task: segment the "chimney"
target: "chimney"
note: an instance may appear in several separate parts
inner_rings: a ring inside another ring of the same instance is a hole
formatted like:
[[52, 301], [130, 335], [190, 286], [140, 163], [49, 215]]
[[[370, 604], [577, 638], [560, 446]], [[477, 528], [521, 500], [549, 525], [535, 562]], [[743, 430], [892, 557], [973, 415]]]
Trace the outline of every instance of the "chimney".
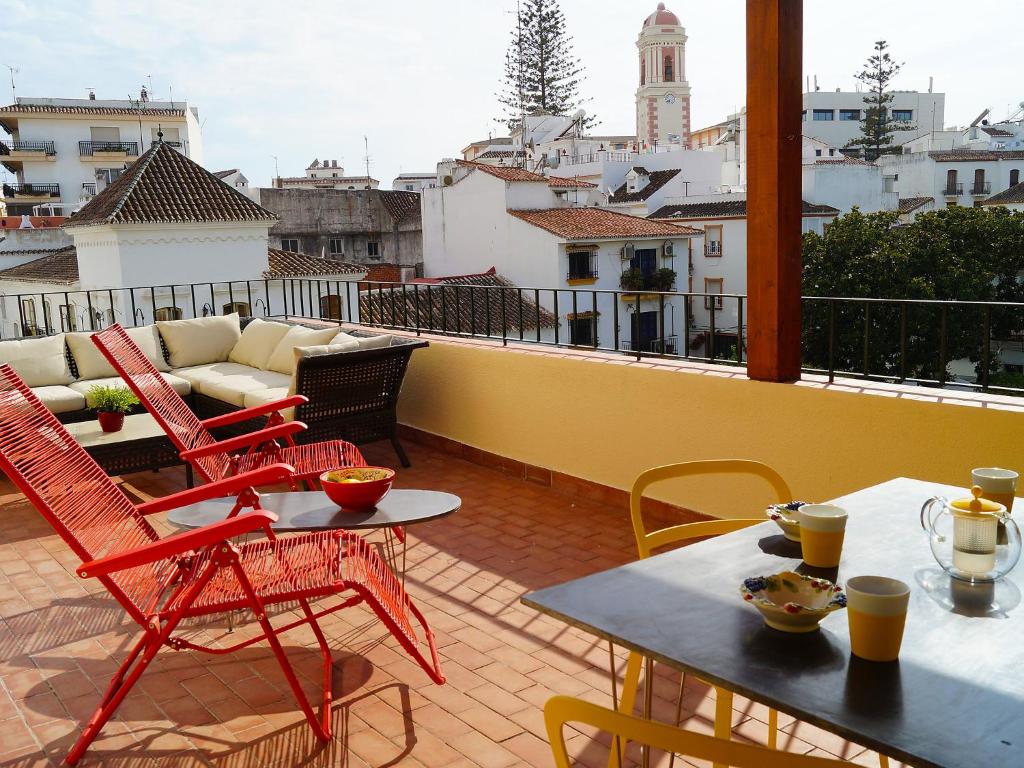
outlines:
[[333, 168], [337, 168], [338, 167], [337, 160], [333, 160], [332, 159], [331, 164]]
[[933, 80], [934, 80], [933, 76], [929, 76], [929, 82], [928, 93], [932, 93], [933, 91]]
[[35, 229], [31, 221], [31, 217], [28, 215], [22, 215], [20, 224], [19, 229]]
[[88, 95], [88, 99], [91, 100], [96, 100], [95, 92], [93, 89], [89, 89]]

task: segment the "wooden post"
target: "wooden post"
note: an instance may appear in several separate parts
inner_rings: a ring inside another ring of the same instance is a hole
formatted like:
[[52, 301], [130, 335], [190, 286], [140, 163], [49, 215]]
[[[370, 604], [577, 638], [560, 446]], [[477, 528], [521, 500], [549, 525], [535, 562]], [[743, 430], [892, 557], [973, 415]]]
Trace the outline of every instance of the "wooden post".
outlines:
[[802, 0], [747, 0], [747, 193], [748, 377], [766, 381], [794, 381], [800, 377], [801, 291], [802, 128], [801, 124], [802, 32]]

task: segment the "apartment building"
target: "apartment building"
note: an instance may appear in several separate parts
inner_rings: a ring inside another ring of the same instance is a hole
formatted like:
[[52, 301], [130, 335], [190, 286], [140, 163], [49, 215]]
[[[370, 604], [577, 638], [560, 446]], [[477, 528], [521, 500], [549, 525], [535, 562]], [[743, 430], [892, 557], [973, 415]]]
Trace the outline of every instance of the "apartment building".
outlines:
[[343, 166], [339, 165], [338, 160], [320, 160], [315, 158], [306, 169], [303, 176], [275, 177], [271, 186], [278, 189], [376, 189], [380, 186], [378, 180], [366, 175], [346, 175]]
[[0, 163], [8, 174], [0, 191], [8, 216], [30, 214], [38, 206], [44, 206], [39, 212], [67, 216], [81, 207], [112, 182], [159, 139], [196, 162], [202, 163], [202, 141], [197, 109], [182, 101], [151, 101], [143, 94], [139, 100], [115, 100], [18, 97], [14, 103], [0, 108]]
[[[861, 124], [866, 109], [864, 92], [836, 90], [832, 91], [813, 90], [803, 93], [803, 134], [819, 139], [840, 149], [861, 134]], [[911, 130], [896, 131], [893, 144], [901, 144], [921, 134], [943, 129], [945, 93], [929, 92], [909, 91], [893, 91], [893, 101], [887, 106], [893, 119], [913, 126]]]

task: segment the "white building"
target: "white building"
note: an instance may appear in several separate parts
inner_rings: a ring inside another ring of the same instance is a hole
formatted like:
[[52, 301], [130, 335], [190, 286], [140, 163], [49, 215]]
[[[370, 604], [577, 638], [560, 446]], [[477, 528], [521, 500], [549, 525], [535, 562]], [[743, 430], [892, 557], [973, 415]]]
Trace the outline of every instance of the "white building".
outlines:
[[901, 200], [919, 197], [931, 198], [934, 202], [930, 208], [980, 205], [995, 192], [1005, 190], [1021, 182], [1024, 171], [1024, 150], [999, 150], [957, 148], [948, 150], [914, 151], [893, 155], [883, 155], [878, 161], [882, 171], [885, 190], [896, 192]]
[[245, 175], [239, 169], [235, 168], [226, 170], [213, 172], [213, 175], [230, 186], [244, 193], [249, 189], [249, 181]]
[[392, 181], [391, 189], [395, 191], [406, 191], [419, 192], [426, 188], [431, 188], [437, 186], [437, 175], [435, 171], [434, 173], [402, 173]]
[[[867, 107], [864, 101], [865, 92], [809, 90], [803, 94], [803, 133], [841, 149], [861, 134], [861, 124]], [[893, 100], [887, 105], [893, 120], [909, 123], [914, 127], [910, 130], [898, 131], [894, 134], [893, 145], [901, 144], [917, 136], [943, 129], [945, 94], [929, 92], [909, 91], [892, 91]]]
[[[268, 248], [268, 230], [277, 217], [167, 145], [158, 142], [109, 186], [68, 220], [64, 228], [74, 243], [0, 270], [0, 333], [3, 337], [65, 330], [93, 330], [116, 321], [141, 323], [154, 320], [236, 312], [244, 315], [284, 311], [282, 289], [274, 281], [304, 277], [341, 282], [365, 277], [365, 270], [341, 262], [310, 257]], [[334, 294], [326, 306], [340, 318], [345, 296]]]
[[352, 189], [378, 189], [379, 181], [369, 176], [363, 175], [347, 176], [337, 160], [324, 160], [314, 159], [311, 164], [307, 167], [303, 176], [283, 177], [275, 177], [272, 184], [272, 188], [285, 189], [301, 188]]
[[678, 144], [685, 147], [690, 145], [690, 89], [685, 76], [685, 48], [687, 37], [678, 17], [659, 2], [656, 10], [645, 19], [637, 41], [639, 56], [639, 83], [636, 95], [636, 120], [637, 136], [643, 148], [661, 144]]
[[46, 205], [55, 214], [68, 216], [118, 177], [125, 168], [151, 147], [161, 133], [164, 142], [197, 162], [202, 163], [202, 142], [197, 109], [184, 102], [38, 98], [18, 98], [14, 104], [0, 108], [0, 126], [9, 137], [0, 138], [0, 163], [12, 176], [1, 188], [8, 215], [33, 213], [33, 206]]

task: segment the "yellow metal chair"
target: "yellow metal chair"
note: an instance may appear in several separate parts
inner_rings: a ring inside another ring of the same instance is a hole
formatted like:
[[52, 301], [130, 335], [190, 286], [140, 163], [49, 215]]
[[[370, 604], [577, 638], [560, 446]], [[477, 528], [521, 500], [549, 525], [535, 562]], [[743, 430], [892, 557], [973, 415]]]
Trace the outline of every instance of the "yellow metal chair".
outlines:
[[613, 711], [582, 700], [564, 696], [555, 696], [545, 705], [545, 719], [548, 736], [557, 768], [571, 768], [563, 734], [566, 723], [583, 723], [611, 734], [619, 742], [631, 741], [672, 754], [678, 754], [737, 768], [848, 768], [849, 764], [839, 760], [814, 757], [777, 751], [764, 747], [728, 741]]
[[[767, 465], [755, 460], [729, 460], [692, 461], [662, 466], [643, 471], [633, 483], [630, 496], [630, 514], [640, 559], [648, 558], [658, 548], [679, 542], [725, 534], [764, 522], [766, 518], [714, 520], [683, 524], [648, 532], [643, 523], [641, 505], [644, 492], [651, 485], [662, 481], [687, 477], [728, 474], [760, 477], [770, 485], [778, 503], [786, 503], [792, 500], [790, 488], [778, 472]], [[627, 663], [619, 712], [632, 714], [640, 678], [641, 666], [645, 660], [641, 654], [631, 653]], [[728, 740], [731, 736], [732, 692], [716, 686], [716, 707], [714, 733], [717, 738]], [[777, 745], [777, 712], [771, 708], [769, 712], [768, 748], [775, 749]], [[650, 682], [645, 682], [645, 715], [649, 716]], [[681, 678], [677, 714], [677, 725], [681, 710], [685, 674]], [[651, 659], [646, 659], [647, 681], [650, 681]]]

